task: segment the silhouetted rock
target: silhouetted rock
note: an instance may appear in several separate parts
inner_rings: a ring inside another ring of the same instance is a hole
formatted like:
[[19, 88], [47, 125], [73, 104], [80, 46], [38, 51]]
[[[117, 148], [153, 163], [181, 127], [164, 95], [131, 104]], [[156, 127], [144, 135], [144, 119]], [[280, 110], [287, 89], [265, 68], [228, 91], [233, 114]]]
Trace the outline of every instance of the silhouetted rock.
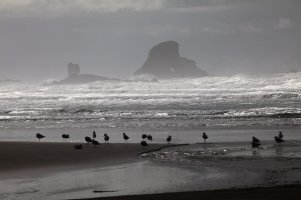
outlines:
[[79, 64], [73, 64], [71, 61], [68, 65], [68, 77], [77, 76], [81, 75], [80, 74], [80, 68]]
[[73, 64], [72, 62], [68, 64], [68, 77], [62, 80], [58, 81], [51, 82], [50, 84], [77, 84], [93, 82], [97, 81], [110, 80], [118, 80], [120, 79], [109, 78], [107, 77], [90, 74], [80, 74], [80, 66], [77, 64]]
[[146, 61], [143, 66], [134, 73], [134, 75], [147, 75], [154, 76], [160, 79], [172, 78], [191, 77], [198, 77], [207, 76], [208, 74], [207, 72], [201, 69], [196, 66], [195, 61], [179, 56], [179, 44], [174, 41], [166, 41], [168, 42], [163, 42], [156, 45], [150, 50], [149, 55]]
[[101, 76], [90, 74], [80, 74], [82, 75], [74, 76], [70, 76], [65, 79], [62, 80], [57, 82], [57, 84], [73, 84], [86, 83], [98, 81], [105, 80], [116, 80], [118, 79], [113, 79]]

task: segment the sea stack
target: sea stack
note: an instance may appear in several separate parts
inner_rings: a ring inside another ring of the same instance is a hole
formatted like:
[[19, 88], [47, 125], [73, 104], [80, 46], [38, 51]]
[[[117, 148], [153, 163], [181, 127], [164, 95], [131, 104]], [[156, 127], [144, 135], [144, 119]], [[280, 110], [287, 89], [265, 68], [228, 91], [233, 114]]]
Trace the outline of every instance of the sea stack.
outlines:
[[80, 74], [80, 68], [79, 64], [73, 64], [71, 61], [68, 65], [68, 77], [77, 76], [81, 75]]
[[92, 74], [81, 74], [80, 66], [81, 65], [70, 62], [69, 64], [68, 62], [68, 69], [67, 67], [68, 72], [68, 76], [64, 79], [59, 81], [55, 81], [49, 84], [80, 84], [93, 82], [98, 81], [105, 81], [110, 80], [119, 81], [119, 79], [111, 78], [106, 77]]
[[158, 44], [153, 47], [149, 52], [148, 57], [143, 66], [133, 74], [137, 76], [144, 75], [148, 75], [155, 78], [162, 79], [176, 78], [195, 77], [201, 77], [209, 75], [206, 71], [201, 69], [197, 67], [195, 61], [179, 56], [179, 44], [175, 41], [167, 41]]

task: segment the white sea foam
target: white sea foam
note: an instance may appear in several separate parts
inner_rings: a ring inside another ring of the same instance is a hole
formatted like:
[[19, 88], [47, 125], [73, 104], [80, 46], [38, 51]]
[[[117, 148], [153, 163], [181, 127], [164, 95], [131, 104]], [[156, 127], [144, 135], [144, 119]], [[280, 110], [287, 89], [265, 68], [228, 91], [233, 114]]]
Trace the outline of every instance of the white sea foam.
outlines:
[[[90, 123], [89, 119], [97, 120], [102, 119], [110, 121], [110, 125], [118, 126], [123, 123], [125, 127], [129, 118], [137, 120], [137, 124], [131, 122], [131, 127], [148, 121], [149, 126], [184, 126], [188, 124], [199, 126], [201, 121], [206, 126], [228, 126], [257, 124], [264, 125], [262, 117], [273, 117], [269, 125], [299, 125], [298, 120], [293, 122], [289, 120], [285, 122], [279, 120], [279, 118], [297, 119], [301, 117], [299, 105], [301, 94], [301, 72], [265, 76], [253, 76], [240, 74], [228, 77], [224, 76], [207, 77], [192, 79], [173, 79], [156, 82], [138, 81], [104, 81], [74, 85], [52, 85], [44, 86], [25, 83], [0, 86], [0, 121], [5, 120], [6, 126], [10, 126], [9, 118], [15, 120], [22, 119], [33, 120], [47, 119], [47, 123], [54, 123], [50, 120], [85, 120], [85, 123]], [[69, 121], [65, 123], [60, 121], [67, 126], [79, 126]], [[236, 123], [230, 122], [224, 118], [236, 118]], [[242, 117], [250, 117], [247, 119], [237, 119]], [[167, 121], [162, 121], [162, 116]]]

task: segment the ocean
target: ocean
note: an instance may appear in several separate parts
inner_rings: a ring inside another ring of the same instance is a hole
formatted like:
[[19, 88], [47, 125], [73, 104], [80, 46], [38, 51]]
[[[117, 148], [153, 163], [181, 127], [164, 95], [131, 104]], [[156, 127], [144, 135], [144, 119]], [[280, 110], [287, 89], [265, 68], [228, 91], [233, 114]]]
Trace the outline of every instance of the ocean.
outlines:
[[[85, 129], [89, 131], [96, 130], [100, 132], [110, 132], [119, 136], [121, 132], [153, 132], [165, 135], [182, 130], [193, 132], [214, 129], [269, 129], [276, 130], [285, 127], [289, 129], [298, 129], [301, 124], [301, 109], [300, 105], [301, 95], [301, 73], [292, 73], [278, 74], [266, 76], [255, 76], [240, 74], [232, 76], [213, 76], [191, 79], [179, 79], [161, 80], [157, 82], [141, 81], [102, 81], [84, 84], [68, 85], [49, 85], [26, 83], [19, 83], [0, 86], [0, 133], [5, 140], [25, 140], [37, 131], [48, 132], [53, 135], [48, 137], [53, 139], [55, 133], [59, 134], [74, 129], [75, 140], [79, 139], [81, 130]], [[19, 130], [23, 132], [23, 137]]]

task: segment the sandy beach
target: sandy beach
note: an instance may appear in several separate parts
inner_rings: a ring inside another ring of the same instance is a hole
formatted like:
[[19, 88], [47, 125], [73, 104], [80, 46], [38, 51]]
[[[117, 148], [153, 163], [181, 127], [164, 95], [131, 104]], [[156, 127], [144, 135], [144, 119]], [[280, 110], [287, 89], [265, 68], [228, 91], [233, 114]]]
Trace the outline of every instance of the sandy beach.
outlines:
[[[148, 147], [143, 149], [139, 143], [116, 143], [102, 144], [98, 146], [83, 144], [83, 150], [74, 150], [74, 143], [24, 142], [0, 142], [0, 199], [68, 199], [99, 199], [99, 194], [93, 191], [108, 191], [101, 194], [101, 199], [115, 200], [140, 199], [158, 200], [163, 199], [253, 199], [300, 199], [293, 197], [301, 195], [299, 174], [300, 176], [299, 142], [291, 142], [280, 147], [267, 144], [260, 150], [255, 153], [248, 148], [248, 143], [217, 143], [181, 145], [155, 144], [151, 143]], [[209, 158], [207, 154], [214, 152], [214, 156]], [[227, 149], [227, 154], [221, 153], [224, 149]]]
[[0, 178], [11, 178], [29, 175], [25, 171], [29, 173], [33, 170], [35, 175], [40, 175], [39, 172], [45, 174], [48, 172], [81, 169], [96, 167], [101, 167], [122, 164], [122, 163], [137, 162], [139, 159], [137, 155], [147, 151], [159, 149], [169, 145], [163, 144], [152, 144], [143, 149], [140, 145], [136, 143], [102, 144], [94, 147], [92, 144], [83, 144], [83, 149], [79, 150], [74, 149], [73, 143], [58, 143], [36, 142], [0, 142], [0, 158], [1, 162], [0, 169]]

